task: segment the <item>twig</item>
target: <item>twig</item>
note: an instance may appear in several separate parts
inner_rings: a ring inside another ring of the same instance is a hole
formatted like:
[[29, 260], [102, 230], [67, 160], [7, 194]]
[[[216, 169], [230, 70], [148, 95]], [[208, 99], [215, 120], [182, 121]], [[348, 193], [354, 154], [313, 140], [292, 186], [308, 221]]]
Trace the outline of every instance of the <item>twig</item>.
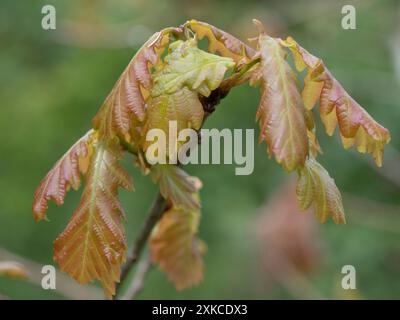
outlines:
[[120, 282], [117, 286], [116, 291], [116, 296], [119, 293], [121, 286], [124, 282], [130, 271], [138, 260], [151, 233], [151, 232], [164, 213], [166, 206], [166, 200], [162, 196], [159, 191], [149, 212], [143, 226], [142, 227], [131, 251], [130, 255], [128, 255], [127, 260], [121, 271], [121, 275]]
[[[94, 300], [101, 299], [102, 295], [101, 291], [98, 288], [91, 285], [82, 286], [74, 282], [71, 278], [57, 270], [56, 273], [56, 291], [65, 297], [70, 299], [83, 300]], [[42, 279], [44, 275], [41, 273], [43, 265], [12, 253], [0, 247], [0, 260], [8, 260], [15, 261], [25, 266], [29, 273], [29, 281], [39, 286], [41, 286]]]
[[125, 294], [123, 295], [122, 300], [133, 300], [143, 288], [144, 282], [147, 274], [150, 270], [152, 266], [151, 258], [148, 255], [138, 266], [137, 272], [136, 273], [132, 281]]

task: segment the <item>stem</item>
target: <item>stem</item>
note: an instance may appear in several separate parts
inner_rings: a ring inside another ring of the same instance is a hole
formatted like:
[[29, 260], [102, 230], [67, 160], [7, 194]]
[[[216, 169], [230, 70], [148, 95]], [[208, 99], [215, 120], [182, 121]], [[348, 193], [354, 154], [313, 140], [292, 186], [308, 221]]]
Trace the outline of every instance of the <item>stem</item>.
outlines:
[[131, 270], [134, 266], [138, 260], [150, 235], [152, 230], [157, 223], [165, 212], [166, 204], [166, 200], [162, 196], [159, 191], [155, 199], [144, 223], [135, 242], [130, 254], [128, 255], [127, 260], [123, 267], [122, 266], [120, 281], [116, 287], [116, 295], [118, 295], [122, 285], [126, 279]]
[[[56, 272], [57, 285], [55, 291], [64, 297], [68, 299], [77, 300], [97, 300], [102, 298], [102, 292], [96, 287], [92, 285], [88, 285], [84, 286], [80, 285], [64, 273], [63, 273], [58, 270]], [[29, 273], [29, 277], [28, 281], [37, 286], [41, 288], [42, 279], [43, 275], [41, 273], [43, 265], [39, 263], [11, 252], [1, 247], [0, 248], [0, 261], [14, 261], [26, 267]]]
[[132, 145], [125, 141], [124, 139], [121, 139], [119, 140], [123, 148], [128, 152], [135, 156], [139, 155], [138, 154], [137, 149]]
[[224, 80], [222, 82], [219, 88], [221, 90], [227, 94], [232, 87], [237, 86], [247, 81], [246, 74], [249, 71], [257, 64], [261, 61], [259, 57], [255, 57], [255, 58], [242, 67], [240, 70]]
[[151, 258], [148, 256], [138, 265], [138, 269], [132, 281], [125, 294], [123, 295], [122, 300], [133, 300], [143, 288], [145, 279], [152, 266]]

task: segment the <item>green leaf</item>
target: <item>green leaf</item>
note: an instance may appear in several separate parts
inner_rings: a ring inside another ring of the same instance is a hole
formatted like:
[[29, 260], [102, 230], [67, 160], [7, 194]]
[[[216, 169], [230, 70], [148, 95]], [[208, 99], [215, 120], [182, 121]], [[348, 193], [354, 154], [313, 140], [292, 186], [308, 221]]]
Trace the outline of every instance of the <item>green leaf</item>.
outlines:
[[315, 205], [315, 213], [319, 220], [323, 223], [327, 221], [328, 217], [332, 217], [333, 221], [337, 224], [345, 224], [345, 217], [341, 195], [333, 179], [329, 175], [325, 168], [312, 157], [311, 157], [305, 162], [305, 166], [299, 170], [299, 178], [296, 192], [298, 197], [299, 204], [302, 210], [307, 209], [313, 202]]
[[208, 97], [213, 89], [218, 88], [227, 70], [232, 69], [235, 65], [234, 61], [230, 58], [222, 57], [208, 53], [198, 48], [196, 40], [192, 39], [185, 41], [180, 40], [170, 44], [168, 54], [164, 60], [165, 65], [160, 70], [154, 74], [154, 86], [151, 92], [152, 97], [156, 97], [162, 94], [171, 94], [179, 90], [184, 86], [201, 94]]
[[[177, 129], [177, 133], [184, 129], [189, 128], [197, 130], [201, 128], [204, 117], [204, 112], [203, 107], [196, 93], [190, 90], [186, 87], [184, 87], [179, 90], [171, 94], [164, 94], [155, 98], [151, 97], [148, 102], [148, 108], [144, 125], [142, 131], [142, 138], [143, 150], [145, 151], [154, 142], [146, 141], [146, 136], [149, 130], [154, 129], [158, 129], [162, 130], [167, 138], [165, 151], [168, 153], [169, 147], [170, 121], [176, 121]], [[178, 151], [181, 145], [186, 142], [181, 141], [177, 141], [178, 150], [173, 146], [173, 151]]]

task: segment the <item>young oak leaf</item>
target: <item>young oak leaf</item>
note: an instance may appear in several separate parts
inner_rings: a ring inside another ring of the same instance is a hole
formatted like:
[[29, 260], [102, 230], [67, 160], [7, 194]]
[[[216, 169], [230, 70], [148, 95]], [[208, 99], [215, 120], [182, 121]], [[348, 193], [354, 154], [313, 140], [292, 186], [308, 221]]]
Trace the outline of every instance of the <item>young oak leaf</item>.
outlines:
[[123, 72], [102, 106], [96, 115], [93, 120], [93, 127], [99, 131], [100, 136], [112, 137], [119, 136], [128, 140], [134, 140], [139, 138], [140, 124], [145, 119], [146, 106], [145, 101], [152, 87], [151, 67], [153, 67], [160, 62], [160, 56], [162, 52], [169, 43], [169, 34], [172, 29], [165, 29], [154, 34], [142, 47], [136, 54]]
[[303, 113], [304, 106], [298, 86], [296, 76], [285, 59], [285, 52], [281, 47], [277, 39], [272, 38], [262, 33], [259, 37], [259, 46], [261, 60], [260, 71], [254, 74], [259, 75], [261, 82], [261, 97], [259, 106], [256, 117], [260, 125], [260, 134], [259, 141], [266, 140], [268, 145], [270, 155], [274, 155], [276, 161], [282, 165], [286, 171], [291, 171], [303, 166], [308, 153], [307, 130]]
[[154, 74], [154, 86], [151, 92], [152, 97], [156, 97], [163, 94], [172, 94], [179, 90], [185, 85], [191, 90], [196, 91], [204, 96], [208, 97], [212, 91], [216, 89], [222, 81], [227, 70], [231, 69], [236, 65], [231, 58], [223, 57], [205, 52], [197, 47], [197, 42], [194, 38], [186, 41], [179, 40], [170, 44], [168, 54], [165, 58], [163, 68]]
[[314, 157], [309, 157], [306, 161], [304, 167], [298, 171], [299, 175], [297, 187], [296, 191], [300, 208], [303, 210], [309, 208], [312, 203], [314, 203], [315, 209], [315, 215], [323, 224], [330, 216], [336, 224], [345, 224], [345, 216], [340, 192], [335, 183], [323, 166], [316, 161]]
[[129, 190], [133, 188], [131, 178], [118, 164], [120, 153], [118, 146], [112, 147], [102, 142], [96, 142], [90, 165], [86, 176], [85, 187], [79, 204], [66, 228], [54, 242], [54, 259], [60, 266], [61, 270], [69, 274], [80, 284], [85, 284], [97, 279], [101, 282], [107, 298], [111, 298], [115, 293], [115, 282], [119, 282], [121, 265], [125, 260], [126, 243], [123, 226], [121, 220], [125, 215], [122, 207], [118, 199], [118, 187]]
[[[169, 52], [164, 59], [163, 67], [153, 74], [154, 84], [151, 94], [147, 102], [148, 107], [145, 121], [142, 132], [142, 144], [145, 151], [152, 143], [146, 139], [150, 129], [161, 129], [169, 138], [170, 132], [170, 125], [171, 121], [177, 121], [177, 132], [187, 128], [199, 130], [203, 122], [204, 114], [203, 107], [198, 97], [198, 93], [207, 96], [220, 85], [227, 70], [234, 66], [234, 62], [229, 58], [223, 58], [203, 51], [197, 48], [196, 40], [193, 39], [185, 41], [177, 41], [169, 45]], [[166, 141], [164, 150], [156, 150], [159, 152], [165, 152], [162, 155], [158, 154], [159, 159], [166, 156], [165, 150], [169, 150], [168, 156], [177, 152], [180, 146], [183, 142], [177, 143], [177, 146], [171, 146]]]
[[223, 86], [218, 87], [223, 92], [227, 92], [231, 88], [247, 82], [253, 72], [257, 69], [254, 65], [256, 60], [258, 60], [258, 51], [257, 51], [232, 35], [207, 23], [195, 20], [190, 20], [183, 25], [182, 28], [190, 28], [195, 34], [197, 39], [201, 40], [205, 38], [208, 40], [208, 51], [212, 53], [216, 53], [224, 57], [232, 58], [236, 62], [235, 72], [236, 76], [230, 77], [223, 82]]
[[[151, 146], [157, 148], [153, 152], [150, 150], [146, 152], [147, 160], [151, 161], [150, 157], [161, 159], [171, 156], [177, 155], [179, 148], [184, 142], [182, 141], [176, 141], [176, 145], [170, 145], [170, 125], [172, 121], [176, 121], [177, 131], [174, 135], [187, 128], [191, 128], [197, 130], [201, 128], [203, 122], [204, 114], [203, 107], [198, 98], [198, 94], [184, 87], [179, 90], [171, 94], [164, 94], [154, 98], [150, 97], [148, 101], [148, 108], [145, 121], [142, 132], [142, 142], [144, 152]], [[149, 141], [147, 133], [153, 129], [160, 129], [165, 135], [165, 143]]]
[[95, 138], [96, 134], [93, 130], [91, 130], [75, 143], [53, 167], [42, 181], [36, 191], [32, 208], [35, 220], [38, 221], [46, 218], [46, 212], [48, 208], [48, 201], [52, 200], [58, 205], [62, 205], [67, 191], [72, 187], [75, 191], [80, 187], [81, 181], [81, 175], [86, 173], [88, 166], [90, 157], [92, 153], [92, 143]]
[[166, 211], [155, 229], [150, 239], [150, 250], [152, 261], [158, 263], [161, 269], [166, 273], [169, 280], [173, 282], [178, 290], [184, 289], [198, 284], [203, 279], [203, 271], [204, 267], [202, 258], [206, 250], [206, 246], [203, 241], [197, 238], [197, 234], [200, 217], [200, 212], [197, 210], [188, 211], [180, 207], [172, 207]]
[[189, 210], [200, 210], [200, 204], [197, 198], [192, 196], [201, 188], [201, 182], [198, 178], [189, 176], [184, 170], [175, 165], [154, 165], [152, 169], [153, 180], [159, 183], [162, 196], [170, 201], [174, 207], [180, 207]]
[[199, 40], [207, 38], [209, 42], [208, 50], [213, 53], [217, 53], [224, 57], [228, 57], [233, 59], [237, 65], [241, 65], [247, 63], [256, 55], [256, 51], [238, 39], [228, 33], [217, 28], [207, 23], [194, 20], [191, 20], [185, 23], [183, 27], [188, 26], [195, 33]]
[[390, 140], [390, 134], [388, 130], [379, 124], [350, 96], [333, 76], [325, 66], [322, 60], [312, 55], [289, 37], [286, 41], [282, 41], [281, 44], [289, 48], [292, 52], [297, 69], [301, 71], [307, 67], [308, 71], [304, 80], [305, 84], [302, 94], [305, 105], [307, 109], [312, 109], [319, 99], [320, 105], [320, 115], [323, 123], [328, 134], [332, 135], [337, 125], [339, 125], [339, 130], [343, 145], [345, 149], [355, 146], [360, 153], [371, 153], [378, 167], [382, 165], [382, 160], [384, 147]]

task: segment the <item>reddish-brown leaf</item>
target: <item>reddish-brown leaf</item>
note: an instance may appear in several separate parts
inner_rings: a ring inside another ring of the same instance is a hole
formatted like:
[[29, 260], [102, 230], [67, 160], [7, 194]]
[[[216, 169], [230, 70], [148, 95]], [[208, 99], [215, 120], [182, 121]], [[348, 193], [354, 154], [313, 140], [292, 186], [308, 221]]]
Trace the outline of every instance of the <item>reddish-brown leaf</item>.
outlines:
[[173, 207], [165, 212], [161, 220], [154, 231], [150, 240], [150, 249], [152, 260], [159, 264], [160, 268], [166, 273], [168, 277], [175, 285], [178, 290], [193, 286], [199, 283], [203, 277], [203, 261], [202, 257], [206, 250], [206, 246], [201, 240], [197, 238], [197, 233], [200, 216], [200, 211], [187, 211], [181, 208]]
[[95, 147], [87, 174], [83, 193], [79, 204], [66, 228], [54, 242], [54, 258], [59, 264], [62, 271], [66, 272], [83, 285], [96, 279], [101, 280], [106, 296], [110, 299], [115, 293], [115, 282], [119, 282], [121, 265], [125, 260], [126, 243], [123, 226], [120, 219], [125, 215], [118, 198], [118, 188], [132, 189], [132, 181], [126, 172], [118, 165], [119, 153], [118, 147], [110, 147], [99, 141]]
[[276, 161], [282, 165], [286, 171], [290, 171], [303, 166], [308, 152], [307, 130], [303, 112], [304, 106], [298, 86], [296, 76], [285, 59], [285, 52], [280, 45], [278, 40], [270, 37], [262, 33], [259, 38], [259, 45], [261, 60], [260, 71], [256, 73], [261, 77], [261, 97], [257, 115], [260, 125], [260, 142], [265, 139], [267, 141], [270, 155], [274, 155]]
[[153, 35], [136, 54], [123, 72], [99, 111], [93, 120], [93, 124], [94, 128], [99, 130], [100, 136], [113, 137], [118, 135], [127, 140], [135, 140], [138, 138], [140, 129], [140, 122], [144, 120], [146, 106], [145, 101], [152, 87], [151, 68], [155, 66], [160, 60], [160, 55], [169, 42], [169, 37], [170, 29], [165, 29]]
[[238, 65], [248, 62], [256, 53], [256, 51], [238, 39], [228, 33], [217, 28], [209, 24], [195, 20], [190, 20], [183, 26], [189, 26], [196, 34], [199, 39], [207, 38], [209, 42], [208, 50], [213, 53], [217, 53], [224, 57], [229, 57], [233, 59]]
[[94, 139], [95, 133], [91, 130], [73, 145], [70, 149], [53, 167], [42, 181], [35, 193], [34, 201], [32, 206], [35, 220], [40, 220], [45, 219], [49, 200], [53, 200], [58, 205], [62, 205], [67, 192], [71, 187], [76, 190], [80, 187], [81, 179], [81, 174], [83, 174], [87, 171], [88, 163], [91, 153], [91, 144]]
[[384, 147], [390, 140], [390, 135], [388, 130], [379, 124], [347, 93], [336, 79], [332, 75], [320, 59], [312, 55], [296, 43], [290, 36], [286, 41], [280, 42], [289, 48], [293, 53], [296, 66], [300, 72], [306, 68], [308, 72], [305, 78], [305, 84], [303, 92], [303, 98], [305, 105], [308, 109], [312, 109], [319, 99], [320, 105], [320, 114], [326, 130], [329, 135], [333, 134], [337, 124], [339, 125], [339, 129], [343, 144], [346, 149], [355, 146], [360, 153], [371, 153], [378, 167], [382, 165], [382, 160]]

